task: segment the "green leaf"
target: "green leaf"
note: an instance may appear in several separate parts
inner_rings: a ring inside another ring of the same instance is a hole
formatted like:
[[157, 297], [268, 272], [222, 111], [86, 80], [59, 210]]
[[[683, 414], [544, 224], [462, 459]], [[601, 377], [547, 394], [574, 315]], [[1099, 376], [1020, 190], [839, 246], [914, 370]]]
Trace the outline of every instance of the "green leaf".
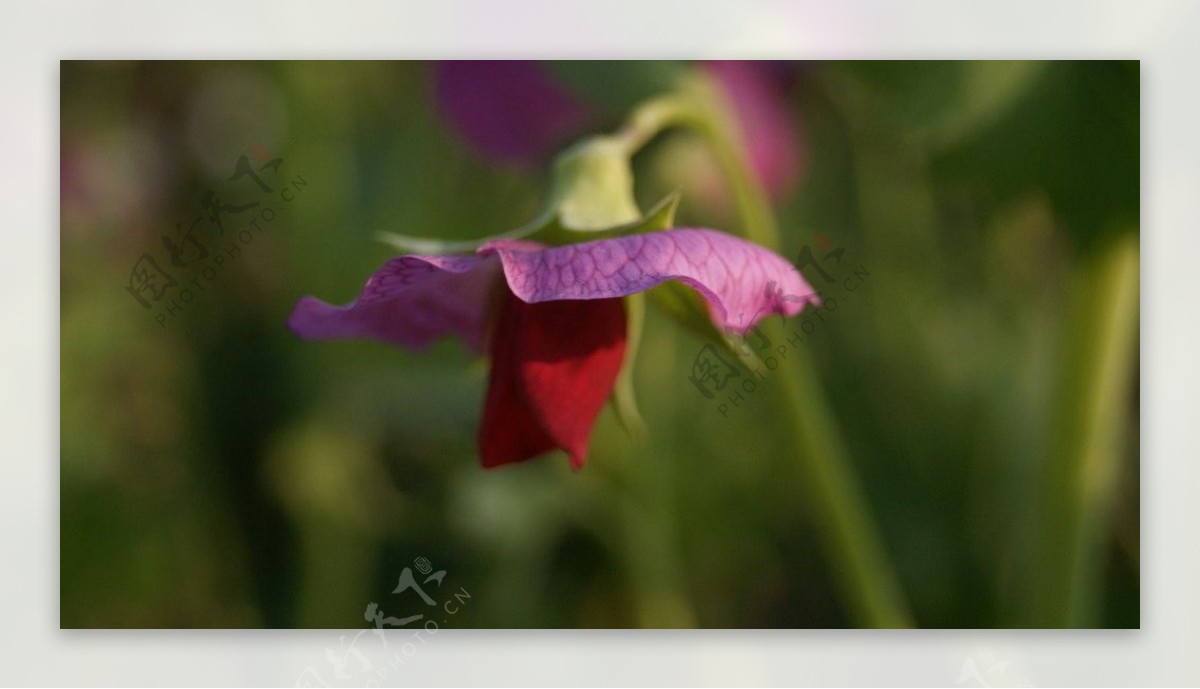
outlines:
[[1000, 117], [975, 129], [932, 159], [933, 180], [958, 195], [970, 195], [989, 205], [980, 210], [991, 215], [1031, 192], [1047, 196], [1057, 221], [1083, 251], [1093, 252], [1121, 233], [1137, 230], [1140, 217], [1140, 147], [1141, 96], [1140, 63], [1135, 60], [1121, 61], [1071, 61], [1046, 63], [1037, 73], [1035, 79]]

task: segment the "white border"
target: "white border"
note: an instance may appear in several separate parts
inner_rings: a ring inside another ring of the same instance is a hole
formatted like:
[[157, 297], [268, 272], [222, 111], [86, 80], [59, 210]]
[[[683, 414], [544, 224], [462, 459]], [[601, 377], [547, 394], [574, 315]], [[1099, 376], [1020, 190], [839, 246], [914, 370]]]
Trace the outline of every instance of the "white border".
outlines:
[[19, 683], [159, 685], [292, 684], [306, 665], [323, 663], [323, 648], [337, 642], [335, 632], [58, 632], [58, 598], [58, 60], [62, 58], [213, 57], [431, 58], [436, 57], [1118, 57], [1143, 59], [1143, 448], [1142, 631], [1077, 632], [519, 632], [443, 631], [387, 683], [432, 685], [713, 684], [843, 684], [952, 685], [967, 659], [983, 646], [1032, 684], [1199, 684], [1200, 541], [1197, 537], [1200, 445], [1197, 441], [1200, 337], [1197, 315], [1200, 244], [1200, 70], [1196, 42], [1200, 5], [1181, 1], [1101, 2], [971, 2], [714, 3], [616, 0], [584, 4], [558, 0], [467, 3], [429, 0], [417, 3], [343, 2], [312, 6], [294, 0], [260, 3], [221, 0], [173, 5], [160, 2], [6, 3], [0, 11], [0, 214], [5, 247], [0, 253], [0, 297], [9, 324], [0, 340], [0, 612], [0, 681]]

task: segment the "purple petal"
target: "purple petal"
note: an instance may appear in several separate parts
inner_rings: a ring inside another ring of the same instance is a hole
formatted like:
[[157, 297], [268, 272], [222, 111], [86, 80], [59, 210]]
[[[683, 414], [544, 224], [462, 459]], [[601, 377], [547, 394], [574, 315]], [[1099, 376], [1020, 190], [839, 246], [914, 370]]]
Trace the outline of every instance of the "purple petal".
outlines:
[[705, 63], [705, 68], [724, 89], [738, 119], [739, 130], [753, 171], [772, 195], [778, 197], [794, 186], [802, 176], [805, 163], [803, 131], [789, 109], [784, 92], [785, 81], [777, 63], [748, 61], [715, 61]]
[[711, 318], [719, 328], [730, 328], [743, 333], [771, 314], [797, 315], [807, 303], [819, 304], [817, 296], [795, 267], [782, 257], [755, 244], [721, 232], [704, 229], [675, 229], [542, 249], [527, 242], [497, 241], [482, 246], [479, 253], [499, 255], [510, 290], [528, 304], [553, 300], [610, 298], [645, 291], [668, 280], [677, 280], [695, 289], [708, 302]]
[[332, 306], [311, 296], [299, 300], [287, 324], [297, 334], [307, 339], [338, 339], [360, 337], [421, 349], [442, 336], [453, 333], [460, 336], [477, 351], [483, 351], [487, 325], [487, 311], [491, 290], [497, 285], [499, 266], [494, 258], [478, 256], [405, 256], [390, 260], [369, 278], [357, 300], [344, 306]]
[[437, 104], [442, 114], [469, 145], [484, 156], [504, 162], [526, 163], [546, 157], [573, 136], [582, 132], [591, 118], [588, 109], [565, 89], [553, 81], [543, 66], [531, 61], [450, 61], [438, 63], [435, 74]]

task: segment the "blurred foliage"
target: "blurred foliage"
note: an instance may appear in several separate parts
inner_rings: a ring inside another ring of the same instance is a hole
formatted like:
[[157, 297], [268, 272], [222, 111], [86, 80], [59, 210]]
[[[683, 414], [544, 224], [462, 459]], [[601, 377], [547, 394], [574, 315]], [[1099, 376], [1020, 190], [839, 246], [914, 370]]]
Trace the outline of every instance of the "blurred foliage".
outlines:
[[584, 61], [572, 60], [568, 61], [553, 61], [546, 63], [549, 73], [580, 99], [616, 119], [623, 118], [630, 109], [642, 102], [669, 90], [677, 79], [687, 71], [688, 64], [677, 61], [610, 61], [602, 60]]
[[[496, 168], [471, 157], [434, 111], [429, 65], [417, 63], [63, 63], [61, 75], [61, 624], [65, 627], [364, 627], [369, 602], [396, 618], [424, 611], [419, 598], [392, 592], [403, 569], [425, 556], [446, 578], [425, 588], [441, 602], [464, 588], [471, 596], [443, 627], [836, 627], [849, 625], [807, 513], [770, 378], [734, 408], [704, 398], [686, 378], [704, 341], [655, 310], [649, 311], [633, 378], [650, 436], [638, 445], [605, 410], [594, 432], [589, 466], [575, 474], [561, 455], [489, 472], [479, 468], [474, 446], [487, 366], [451, 340], [420, 354], [368, 342], [304, 343], [283, 326], [300, 295], [347, 302], [393, 250], [375, 238], [379, 231], [460, 241], [497, 233], [530, 221], [544, 200], [545, 172]], [[865, 271], [855, 291], [833, 291], [839, 305], [806, 339], [919, 624], [934, 627], [1031, 626], [1041, 622], [1028, 605], [1041, 568], [1038, 534], [1063, 517], [1041, 493], [1051, 462], [1056, 386], [1072, 311], [1072, 276], [1112, 239], [1138, 232], [1138, 63], [889, 62], [795, 64], [790, 101], [806, 132], [807, 181], [778, 205], [787, 256], [823, 242], [845, 250], [837, 279]], [[1091, 568], [1098, 587], [1076, 624], [1121, 627], [1139, 626], [1138, 382], [1129, 379], [1119, 410], [1127, 425]], [[189, 281], [199, 274], [171, 267], [160, 237], [188, 228], [210, 189], [226, 204], [253, 197], [276, 213], [260, 232], [239, 217], [212, 239], [228, 259], [163, 326], [126, 291], [132, 267], [145, 252]], [[680, 224], [729, 227], [733, 208], [694, 138], [672, 131], [635, 159], [641, 207], [681, 188]], [[684, 66], [676, 64], [557, 65], [553, 70], [620, 118], [621, 110]], [[266, 197], [231, 176], [241, 156], [283, 158]]]

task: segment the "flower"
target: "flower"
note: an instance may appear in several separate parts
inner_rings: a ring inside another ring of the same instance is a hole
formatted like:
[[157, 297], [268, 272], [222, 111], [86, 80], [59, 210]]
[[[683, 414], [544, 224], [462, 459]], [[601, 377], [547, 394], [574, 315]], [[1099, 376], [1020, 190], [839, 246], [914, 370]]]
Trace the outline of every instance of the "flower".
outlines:
[[719, 329], [746, 333], [762, 318], [777, 314], [791, 317], [817, 298], [797, 270], [779, 255], [744, 240], [714, 230], [679, 228], [551, 247], [527, 240], [495, 240], [482, 245], [474, 255], [402, 256], [388, 261], [369, 278], [356, 301], [335, 307], [310, 296], [300, 299], [289, 319], [289, 328], [305, 339], [367, 338], [420, 350], [447, 333], [457, 335], [476, 351], [490, 354], [491, 368], [478, 439], [482, 465], [489, 468], [529, 459], [554, 449], [565, 449], [575, 470], [585, 466], [590, 432], [625, 360], [626, 322], [623, 298], [674, 279], [694, 289], [706, 302], [711, 319]]

